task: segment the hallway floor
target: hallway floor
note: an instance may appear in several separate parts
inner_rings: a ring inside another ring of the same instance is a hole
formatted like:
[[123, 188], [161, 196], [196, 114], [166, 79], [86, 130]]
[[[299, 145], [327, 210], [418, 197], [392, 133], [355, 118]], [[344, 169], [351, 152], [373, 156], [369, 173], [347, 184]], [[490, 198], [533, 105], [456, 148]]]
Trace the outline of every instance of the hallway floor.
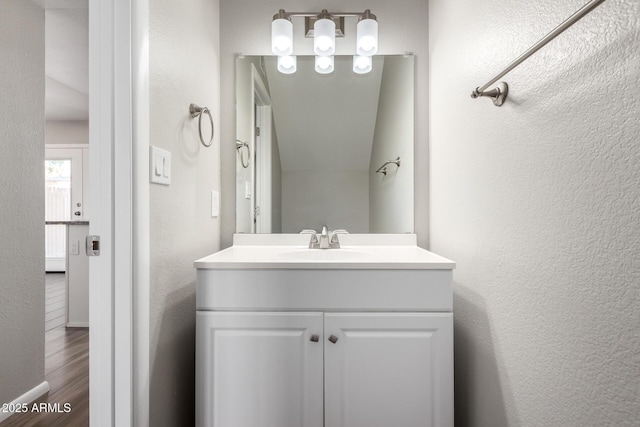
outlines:
[[[64, 273], [47, 273], [46, 278], [45, 367], [45, 380], [49, 382], [50, 392], [37, 401], [52, 404], [59, 404], [55, 407], [50, 405], [48, 411], [57, 410], [61, 412], [36, 412], [15, 414], [2, 423], [2, 427], [33, 426], [49, 427], [54, 426], [88, 426], [89, 422], [89, 332], [88, 328], [64, 328], [65, 314], [64, 302], [66, 301]], [[69, 403], [71, 407], [71, 412], [65, 413], [64, 403]], [[62, 300], [62, 314], [60, 314], [60, 304]]]

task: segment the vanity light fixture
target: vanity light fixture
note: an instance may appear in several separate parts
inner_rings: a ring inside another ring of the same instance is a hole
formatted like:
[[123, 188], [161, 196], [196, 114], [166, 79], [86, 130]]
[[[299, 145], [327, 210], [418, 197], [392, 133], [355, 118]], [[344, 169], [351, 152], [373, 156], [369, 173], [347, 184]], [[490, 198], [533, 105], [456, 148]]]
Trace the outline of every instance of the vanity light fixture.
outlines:
[[272, 51], [275, 55], [282, 56], [290, 56], [293, 52], [293, 25], [289, 17], [285, 13], [283, 9], [281, 9], [278, 14], [274, 15], [272, 23]]
[[357, 43], [356, 41], [357, 54], [361, 56], [371, 56], [377, 53], [378, 47], [378, 23], [375, 15], [371, 14], [368, 8], [362, 16], [361, 16], [357, 25]]
[[334, 70], [334, 56], [315, 56], [315, 69], [317, 73], [324, 74], [331, 74]]
[[329, 56], [335, 54], [335, 34], [336, 26], [332, 16], [328, 14], [327, 10], [323, 9], [314, 24], [314, 53], [318, 56]]
[[293, 24], [290, 17], [305, 17], [306, 23], [305, 37], [313, 37], [314, 54], [316, 55], [315, 68], [318, 73], [327, 74], [333, 72], [334, 66], [334, 55], [336, 51], [336, 37], [344, 37], [344, 17], [357, 17], [356, 50], [357, 54], [353, 59], [353, 71], [359, 74], [369, 73], [372, 68], [372, 56], [378, 52], [378, 24], [376, 16], [367, 9], [361, 13], [329, 13], [326, 8], [319, 12], [286, 12], [281, 8], [278, 13], [274, 15], [272, 23], [272, 52], [278, 56], [278, 70], [283, 73], [290, 74], [296, 72], [296, 58], [293, 54]]
[[296, 56], [288, 55], [290, 56], [278, 56], [277, 66], [278, 70], [279, 71], [284, 74], [292, 74], [296, 72], [297, 66], [297, 60]]
[[353, 57], [353, 72], [359, 74], [366, 74], [372, 70], [372, 56], [359, 56], [357, 55]]

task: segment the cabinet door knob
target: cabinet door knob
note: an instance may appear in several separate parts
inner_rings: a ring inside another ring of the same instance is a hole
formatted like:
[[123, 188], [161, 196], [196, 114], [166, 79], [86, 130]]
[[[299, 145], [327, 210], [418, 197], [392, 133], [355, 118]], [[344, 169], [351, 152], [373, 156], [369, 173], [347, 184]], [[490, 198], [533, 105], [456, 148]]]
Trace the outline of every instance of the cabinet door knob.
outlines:
[[319, 335], [317, 334], [313, 334], [312, 336], [311, 334], [310, 341], [314, 342], [318, 342], [319, 340]]
[[338, 341], [338, 337], [332, 334], [332, 335], [327, 339], [334, 344]]

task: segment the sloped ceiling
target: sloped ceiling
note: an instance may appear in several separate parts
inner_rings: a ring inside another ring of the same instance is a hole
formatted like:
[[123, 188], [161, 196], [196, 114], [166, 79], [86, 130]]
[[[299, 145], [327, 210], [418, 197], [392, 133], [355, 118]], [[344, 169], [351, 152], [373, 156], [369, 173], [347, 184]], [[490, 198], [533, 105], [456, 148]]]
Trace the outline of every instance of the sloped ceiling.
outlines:
[[88, 120], [89, 99], [88, 94], [88, 0], [33, 0], [45, 9], [45, 72], [46, 76], [45, 97], [45, 120]]
[[374, 134], [383, 65], [383, 57], [375, 57], [372, 72], [361, 76], [352, 72], [352, 56], [335, 57], [335, 71], [328, 76], [315, 73], [313, 56], [298, 56], [296, 73], [288, 75], [277, 72], [277, 57], [266, 57], [264, 61], [271, 99], [282, 167], [282, 171], [319, 170], [327, 171], [348, 170], [368, 171]]

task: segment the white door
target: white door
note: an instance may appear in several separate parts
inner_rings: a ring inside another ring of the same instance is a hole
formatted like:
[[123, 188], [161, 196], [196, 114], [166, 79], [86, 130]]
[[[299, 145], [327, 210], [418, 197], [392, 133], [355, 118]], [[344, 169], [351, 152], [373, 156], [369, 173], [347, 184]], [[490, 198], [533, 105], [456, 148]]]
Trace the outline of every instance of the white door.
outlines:
[[196, 425], [202, 427], [323, 427], [323, 359], [322, 342], [323, 318], [322, 313], [304, 313], [206, 312], [198, 311], [196, 325]]
[[[84, 171], [86, 161], [83, 148], [46, 148], [45, 153], [45, 221], [83, 221], [85, 211], [84, 194], [86, 183], [86, 177]], [[45, 268], [47, 272], [65, 271], [66, 247], [66, 225], [60, 224], [47, 224], [45, 228]]]
[[426, 313], [327, 313], [325, 320], [325, 427], [332, 427], [453, 427], [453, 319], [451, 313], [434, 314]]

